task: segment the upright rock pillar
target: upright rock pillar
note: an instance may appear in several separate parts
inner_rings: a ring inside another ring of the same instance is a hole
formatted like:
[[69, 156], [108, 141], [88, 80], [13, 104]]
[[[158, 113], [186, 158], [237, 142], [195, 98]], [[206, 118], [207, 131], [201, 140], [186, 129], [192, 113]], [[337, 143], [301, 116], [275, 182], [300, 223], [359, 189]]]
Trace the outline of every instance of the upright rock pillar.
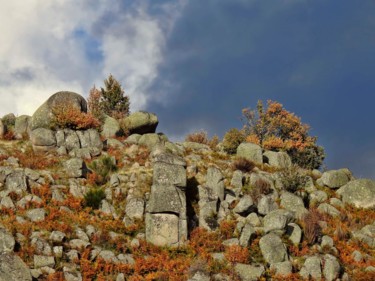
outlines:
[[186, 162], [180, 157], [167, 153], [162, 153], [154, 157], [154, 162], [153, 183], [151, 190], [150, 198], [146, 206], [146, 215], [145, 219], [146, 227], [146, 240], [155, 245], [160, 246], [179, 246], [184, 244], [187, 239], [187, 234], [186, 193]]

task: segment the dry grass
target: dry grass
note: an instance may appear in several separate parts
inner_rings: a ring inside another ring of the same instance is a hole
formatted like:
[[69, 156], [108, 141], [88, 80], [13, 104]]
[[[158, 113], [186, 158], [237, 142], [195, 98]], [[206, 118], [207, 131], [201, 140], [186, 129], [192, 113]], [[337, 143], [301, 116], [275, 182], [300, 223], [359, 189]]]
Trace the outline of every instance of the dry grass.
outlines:
[[235, 172], [235, 170], [239, 170], [245, 173], [251, 172], [255, 167], [255, 163], [243, 157], [237, 157], [232, 164], [232, 168]]

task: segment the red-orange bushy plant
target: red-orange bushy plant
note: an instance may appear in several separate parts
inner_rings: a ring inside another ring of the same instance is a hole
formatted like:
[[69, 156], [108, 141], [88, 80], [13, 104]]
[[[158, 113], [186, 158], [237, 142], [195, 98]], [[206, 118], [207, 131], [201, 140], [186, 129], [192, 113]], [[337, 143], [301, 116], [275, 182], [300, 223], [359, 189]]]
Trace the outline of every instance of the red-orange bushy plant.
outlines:
[[75, 107], [72, 103], [68, 102], [66, 103], [62, 103], [52, 109], [53, 116], [53, 123], [55, 127], [60, 128], [80, 129], [99, 128], [100, 124], [99, 120], [92, 115], [94, 114], [82, 112], [79, 108]]
[[307, 168], [319, 168], [324, 158], [324, 149], [316, 144], [317, 138], [308, 134], [310, 127], [306, 124], [302, 123], [299, 117], [283, 108], [283, 105], [274, 101], [268, 101], [266, 110], [264, 107], [262, 101], [258, 101], [257, 110], [253, 110], [246, 108], [242, 111], [244, 118], [245, 126], [244, 128], [247, 134], [247, 140], [251, 142], [258, 143], [266, 149], [279, 151], [280, 150], [286, 151], [291, 155], [293, 162]]
[[224, 255], [229, 262], [236, 263], [245, 263], [245, 264], [249, 262], [249, 252], [248, 248], [242, 247], [238, 245], [234, 245], [226, 247]]

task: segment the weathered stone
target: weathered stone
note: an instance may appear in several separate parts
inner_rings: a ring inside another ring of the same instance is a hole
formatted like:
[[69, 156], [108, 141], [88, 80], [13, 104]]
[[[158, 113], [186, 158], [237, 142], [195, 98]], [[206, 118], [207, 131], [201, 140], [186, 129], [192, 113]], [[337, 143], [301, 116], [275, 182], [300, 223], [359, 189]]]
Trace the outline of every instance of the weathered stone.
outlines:
[[185, 187], [186, 185], [186, 171], [184, 166], [180, 165], [170, 164], [163, 162], [158, 161], [154, 163], [153, 178], [153, 184], [156, 185], [162, 185], [166, 186], [173, 185], [181, 187]]
[[129, 198], [131, 199], [127, 200], [125, 211], [126, 214], [129, 218], [134, 219], [141, 219], [143, 218], [145, 202], [144, 201], [142, 198]]
[[0, 228], [0, 253], [11, 252], [13, 252], [15, 244], [15, 240], [13, 236], [9, 232], [2, 228]]
[[54, 133], [52, 130], [44, 128], [38, 128], [31, 131], [30, 136], [30, 140], [33, 145], [34, 146], [38, 146], [54, 148], [56, 145], [56, 138]]
[[242, 197], [239, 202], [233, 210], [234, 212], [243, 216], [246, 216], [252, 212], [255, 208], [254, 202], [250, 195], [246, 195]]
[[107, 138], [111, 138], [116, 136], [120, 136], [122, 130], [121, 130], [119, 122], [115, 119], [109, 116], [105, 116], [104, 122], [102, 130], [101, 135]]
[[180, 144], [182, 145], [184, 149], [192, 150], [196, 152], [206, 152], [211, 151], [211, 149], [208, 145], [200, 143], [194, 142], [185, 141]]
[[146, 236], [148, 241], [153, 244], [159, 246], [178, 246], [179, 242], [179, 217], [175, 214], [162, 213], [152, 214], [148, 213], [150, 214], [146, 214]]
[[316, 190], [309, 194], [309, 198], [310, 204], [319, 203], [321, 203], [327, 200], [328, 198], [328, 196], [326, 192], [320, 190]]
[[235, 171], [234, 172], [231, 181], [231, 185], [233, 188], [237, 188], [242, 189], [244, 181], [244, 176], [242, 171], [238, 170], [237, 170]]
[[252, 239], [256, 236], [256, 232], [253, 226], [249, 224], [247, 224], [243, 227], [242, 232], [239, 241], [239, 245], [243, 247], [247, 247], [251, 242]]
[[0, 138], [2, 139], [4, 136], [7, 130], [6, 126], [2, 121], [0, 118]]
[[54, 267], [55, 263], [54, 257], [50, 256], [48, 256], [34, 255], [34, 268], [49, 267]]
[[271, 264], [270, 269], [275, 272], [275, 275], [284, 276], [286, 276], [292, 273], [292, 263], [289, 261], [285, 261], [283, 262], [275, 263]]
[[262, 215], [266, 215], [273, 211], [278, 209], [278, 206], [273, 195], [272, 194], [270, 195], [263, 195], [259, 200], [257, 205], [258, 211], [258, 213]]
[[164, 141], [163, 140], [159, 134], [152, 133], [148, 133], [141, 136], [138, 141], [138, 145], [147, 147], [150, 150], [161, 144], [163, 144]]
[[63, 268], [64, 276], [65, 280], [68, 281], [82, 281], [82, 276], [80, 272], [73, 266], [64, 266]]
[[23, 262], [21, 258], [16, 255], [12, 253], [1, 253], [0, 256], [0, 281], [32, 281], [32, 277], [29, 269], [25, 263]]
[[153, 185], [152, 190], [148, 204], [147, 211], [153, 213], [167, 213], [171, 212], [174, 213], [179, 214], [182, 208], [184, 208], [178, 189], [174, 186], [163, 186], [159, 185], [157, 186]]
[[308, 279], [311, 277], [312, 278], [315, 280], [319, 280], [322, 278], [321, 261], [320, 257], [316, 256], [311, 256], [313, 257], [308, 257], [305, 261], [305, 262], [301, 270], [300, 269], [300, 274], [303, 278]]
[[87, 241], [79, 239], [73, 239], [69, 241], [69, 244], [70, 248], [74, 249], [78, 249], [79, 250], [84, 249], [90, 245], [91, 244]]
[[138, 134], [131, 134], [125, 141], [125, 143], [132, 144], [138, 144], [139, 140], [140, 139], [142, 135]]
[[123, 148], [124, 146], [124, 144], [120, 141], [116, 139], [110, 138], [106, 140], [106, 144], [107, 148]]
[[280, 197], [281, 200], [280, 205], [285, 209], [291, 211], [295, 213], [295, 217], [300, 218], [301, 218], [308, 212], [304, 205], [304, 203], [301, 197], [295, 195], [289, 192], [283, 192]]
[[254, 281], [259, 280], [260, 277], [265, 273], [265, 269], [264, 266], [260, 265], [256, 266], [252, 265], [237, 263], [234, 267], [235, 272], [238, 274], [242, 281]]
[[337, 280], [337, 279], [339, 276], [341, 267], [340, 266], [339, 262], [338, 262], [336, 257], [335, 257], [331, 255], [328, 254], [324, 255], [322, 263], [324, 265], [323, 272], [324, 277], [326, 281], [330, 281]]
[[5, 188], [9, 191], [13, 191], [17, 193], [21, 193], [27, 190], [27, 186], [26, 177], [24, 171], [20, 170], [14, 170], [6, 177], [5, 184]]
[[286, 152], [281, 152], [267, 151], [263, 153], [263, 154], [265, 162], [272, 166], [279, 168], [286, 169], [291, 167], [293, 165], [289, 156]]
[[76, 108], [83, 112], [87, 112], [87, 107], [86, 100], [81, 96], [75, 93], [66, 91], [62, 91], [56, 93], [50, 97], [47, 101], [40, 106], [32, 116], [31, 121], [31, 129], [34, 130], [38, 128], [42, 128], [51, 129], [53, 126], [53, 119], [54, 115], [52, 109], [60, 107], [69, 103], [75, 108]]
[[212, 195], [219, 198], [221, 200], [219, 201], [224, 201], [224, 191], [225, 187], [224, 182], [224, 178], [222, 173], [218, 168], [214, 167], [209, 167], [207, 171], [206, 180], [206, 186], [208, 186], [212, 191]]
[[26, 216], [33, 222], [39, 222], [44, 220], [46, 215], [46, 211], [42, 208], [36, 208], [38, 209], [33, 209], [29, 210], [26, 212]]
[[155, 133], [156, 128], [158, 124], [158, 119], [156, 115], [152, 113], [141, 111], [137, 112], [135, 112], [131, 114], [127, 117], [123, 119], [124, 124], [130, 134], [140, 134]]
[[258, 145], [251, 143], [242, 143], [238, 146], [237, 151], [237, 156], [239, 157], [243, 157], [257, 164], [263, 164], [263, 161], [262, 148]]
[[358, 208], [362, 208], [369, 209], [375, 207], [375, 181], [367, 179], [359, 179], [350, 182], [338, 189], [336, 193], [342, 197], [342, 201], [345, 203], [351, 204]]
[[289, 237], [289, 239], [294, 245], [298, 245], [301, 241], [302, 237], [302, 231], [299, 225], [298, 225], [294, 223], [289, 223], [287, 226], [287, 230], [286, 232]]
[[317, 209], [321, 212], [324, 213], [328, 214], [334, 217], [338, 217], [340, 216], [340, 212], [334, 207], [327, 203], [323, 203], [319, 205]]
[[65, 132], [65, 140], [64, 144], [67, 150], [70, 151], [72, 150], [81, 148], [80, 140], [76, 132], [72, 130], [64, 130]]
[[287, 252], [286, 247], [282, 242], [281, 238], [273, 233], [269, 233], [261, 238], [259, 242], [259, 244], [263, 257], [265, 261], [272, 264], [273, 263], [277, 263], [285, 261], [289, 258]]
[[87, 172], [87, 168], [84, 161], [82, 159], [78, 158], [68, 159], [64, 164], [64, 167], [68, 177], [73, 178], [78, 178], [83, 177], [85, 176]]
[[265, 216], [263, 221], [264, 225], [264, 231], [267, 233], [273, 231], [278, 231], [276, 232], [284, 233], [286, 227], [288, 223], [290, 223], [293, 218], [293, 214], [289, 211], [281, 209], [279, 209], [271, 212]]
[[65, 233], [64, 233], [60, 231], [53, 231], [50, 235], [49, 239], [53, 242], [60, 243], [64, 240], [66, 236]]
[[119, 261], [118, 260], [114, 253], [112, 251], [108, 250], [104, 250], [99, 253], [99, 257], [103, 259], [103, 260], [107, 262], [111, 262], [115, 263]]
[[31, 121], [31, 117], [27, 115], [20, 115], [22, 116], [18, 116], [15, 121], [14, 131], [16, 139], [22, 139], [27, 136], [29, 135], [29, 124]]
[[350, 181], [350, 176], [347, 169], [340, 169], [338, 170], [331, 170], [323, 173], [321, 177], [317, 182], [319, 185], [323, 185], [333, 189], [338, 188], [344, 185]]

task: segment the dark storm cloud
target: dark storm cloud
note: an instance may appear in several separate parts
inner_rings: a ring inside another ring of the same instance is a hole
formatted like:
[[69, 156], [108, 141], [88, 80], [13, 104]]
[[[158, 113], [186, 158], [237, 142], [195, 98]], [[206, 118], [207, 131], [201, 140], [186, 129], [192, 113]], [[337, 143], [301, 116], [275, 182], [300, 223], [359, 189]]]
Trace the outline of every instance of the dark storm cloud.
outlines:
[[168, 39], [162, 64], [159, 69], [159, 76], [149, 91], [157, 93], [160, 98], [149, 104], [149, 109], [157, 113], [160, 120], [160, 129], [168, 134], [181, 136], [192, 130], [205, 128], [211, 134], [221, 135], [231, 127], [241, 127], [240, 117], [242, 107], [255, 106], [258, 99], [271, 99], [279, 101], [289, 110], [295, 113], [312, 126], [312, 134], [319, 136], [319, 143], [326, 147], [328, 168], [349, 167], [357, 174], [375, 178], [375, 159], [369, 153], [375, 140], [373, 104], [375, 99], [375, 82], [373, 78], [375, 65], [375, 22], [373, 18], [375, 2], [371, 1], [259, 1], [212, 1], [189, 1]]

